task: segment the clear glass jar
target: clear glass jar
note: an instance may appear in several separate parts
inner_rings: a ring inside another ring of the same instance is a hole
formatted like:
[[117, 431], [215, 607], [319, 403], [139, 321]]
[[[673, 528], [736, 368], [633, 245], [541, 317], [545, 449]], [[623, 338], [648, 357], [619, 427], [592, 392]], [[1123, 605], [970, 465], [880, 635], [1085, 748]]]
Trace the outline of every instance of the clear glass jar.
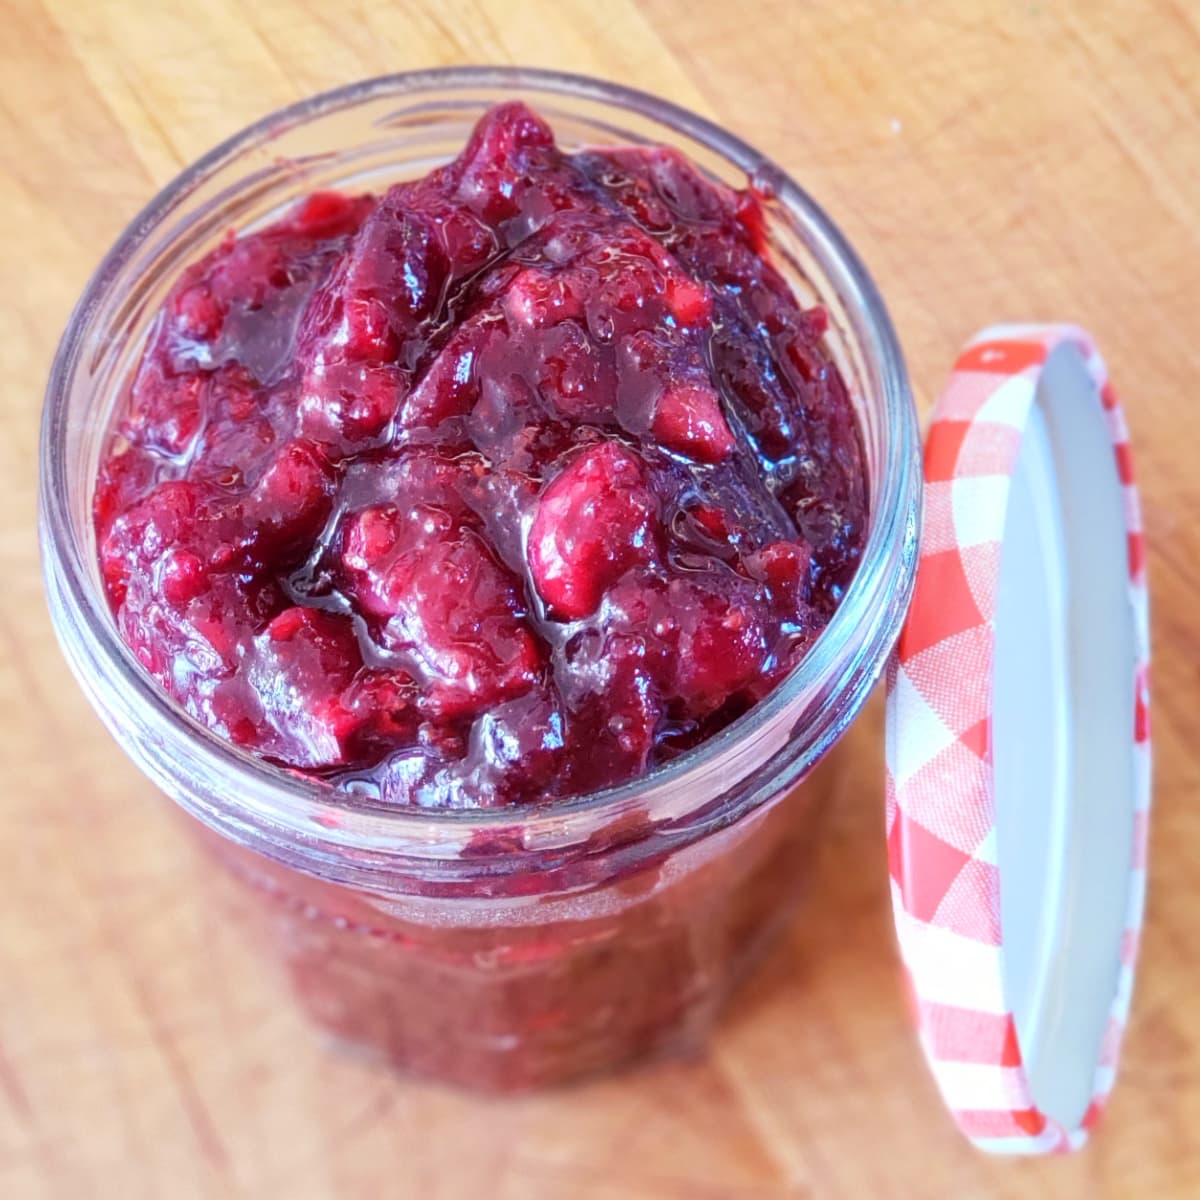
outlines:
[[[66, 656], [90, 699], [127, 753], [185, 812], [235, 884], [239, 917], [261, 934], [264, 953], [286, 963], [301, 1000], [323, 1025], [411, 1070], [473, 1086], [506, 1090], [559, 1081], [703, 1036], [727, 992], [787, 914], [804, 883], [803, 854], [815, 842], [818, 790], [806, 777], [858, 712], [884, 665], [912, 593], [920, 500], [917, 426], [902, 358], [889, 320], [871, 280], [835, 226], [787, 175], [735, 137], [691, 113], [641, 93], [583, 78], [521, 69], [458, 69], [389, 76], [318, 96], [268, 117], [205, 156], [176, 179], [131, 224], [91, 280], [65, 332], [49, 382], [41, 444], [41, 538], [51, 613]], [[452, 157], [485, 107], [518, 94], [545, 114], [564, 147], [642, 142], [674, 145], [716, 178], [763, 193], [775, 258], [802, 298], [826, 305], [832, 320], [827, 342], [848, 383], [860, 417], [869, 472], [870, 528], [861, 566], [836, 615], [801, 664], [767, 699], [702, 746], [632, 784], [580, 798], [506, 810], [438, 811], [390, 808], [285, 774], [235, 749], [183, 714], [146, 674], [120, 639], [100, 586], [90, 504], [100, 451], [151, 322], [180, 269], [213, 247], [230, 227], [245, 230], [271, 222], [298, 196], [321, 187], [379, 191]]]

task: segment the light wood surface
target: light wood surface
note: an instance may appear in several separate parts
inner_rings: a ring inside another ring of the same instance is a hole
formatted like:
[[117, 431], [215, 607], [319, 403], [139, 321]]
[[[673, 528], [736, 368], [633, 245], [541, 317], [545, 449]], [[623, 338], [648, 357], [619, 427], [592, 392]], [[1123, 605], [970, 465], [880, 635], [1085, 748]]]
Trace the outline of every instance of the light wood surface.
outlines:
[[[1200, 1194], [1200, 470], [1200, 8], [1190, 1], [968, 3], [626, 0], [519, 4], [90, 0], [3, 0], [0, 40], [0, 588], [0, 1194], [2, 1198], [401, 1197], [425, 1200], [777, 1200], [813, 1197], [1193, 1197]], [[924, 409], [966, 336], [995, 319], [1076, 318], [1095, 332], [1128, 405], [1146, 510], [1154, 606], [1156, 799], [1148, 928], [1124, 1067], [1107, 1119], [1085, 1155], [1049, 1162], [992, 1162], [967, 1148], [944, 1115], [909, 1028], [885, 903], [880, 699], [854, 730], [815, 898], [793, 934], [734, 1003], [704, 1061], [669, 1064], [554, 1095], [493, 1104], [400, 1080], [328, 1051], [195, 890], [192, 858], [163, 802], [106, 737], [56, 650], [42, 598], [34, 533], [37, 420], [48, 363], [72, 303], [104, 250], [153, 191], [209, 146], [277, 105], [357, 77], [441, 63], [527, 62], [598, 74], [653, 90], [715, 117], [787, 166], [841, 222], [877, 277], [897, 324]]]

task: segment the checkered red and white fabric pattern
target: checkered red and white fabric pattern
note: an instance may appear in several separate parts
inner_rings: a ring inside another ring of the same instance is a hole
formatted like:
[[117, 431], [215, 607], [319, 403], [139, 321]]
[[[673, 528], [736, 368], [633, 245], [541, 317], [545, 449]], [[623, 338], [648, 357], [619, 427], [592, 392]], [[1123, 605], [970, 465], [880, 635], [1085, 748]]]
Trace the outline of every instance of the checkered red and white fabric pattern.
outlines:
[[[994, 327], [965, 348], [937, 408], [925, 455], [925, 509], [916, 592], [888, 680], [888, 841], [892, 894], [899, 941], [913, 988], [921, 1038], [945, 1101], [963, 1132], [983, 1150], [1029, 1155], [1081, 1146], [1110, 1091], [1131, 993], [1144, 896], [1147, 815], [1150, 795], [1145, 554], [1126, 426], [1100, 356], [1082, 329], [1057, 325]], [[990, 755], [990, 703], [995, 602], [1008, 491], [1042, 365], [1050, 351], [1065, 340], [1078, 346], [1099, 389], [1124, 492], [1130, 591], [1138, 637], [1134, 741], [1139, 773], [1133, 872], [1119, 980], [1088, 1111], [1079, 1129], [1066, 1129], [1036, 1109], [1002, 981], [999, 881], [995, 859], [995, 812]]]

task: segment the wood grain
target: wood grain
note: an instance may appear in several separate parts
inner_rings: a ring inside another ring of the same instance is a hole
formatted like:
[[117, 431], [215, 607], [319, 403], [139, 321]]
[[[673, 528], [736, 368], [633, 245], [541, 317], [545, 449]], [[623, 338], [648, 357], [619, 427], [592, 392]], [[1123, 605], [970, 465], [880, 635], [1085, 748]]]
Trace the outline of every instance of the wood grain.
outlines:
[[[376, 1197], [614, 1200], [798, 1200], [810, 1197], [1181, 1197], [1200, 1195], [1200, 759], [1195, 748], [1200, 656], [1200, 412], [1195, 397], [1200, 371], [1200, 9], [1186, 1], [1088, 3], [746, 2], [340, 3], [5, 0], [0, 51], [0, 519], [0, 744], [6, 781], [0, 837], [0, 1195], [9, 1198]], [[41, 596], [34, 530], [37, 419], [48, 363], [73, 301], [102, 252], [151, 193], [207, 147], [278, 104], [365, 75], [437, 63], [519, 61], [599, 74], [656, 91], [712, 115], [791, 168], [847, 230], [889, 298], [923, 407], [938, 389], [960, 343], [979, 326], [1003, 318], [1076, 318], [1096, 334], [1129, 407], [1145, 502], [1154, 597], [1156, 800], [1146, 949], [1121, 1079], [1106, 1122], [1085, 1155], [1051, 1162], [990, 1162], [963, 1145], [944, 1116], [909, 1027], [885, 908], [879, 699], [852, 733], [814, 902], [785, 945], [738, 998], [703, 1061], [669, 1064], [550, 1096], [493, 1104], [402, 1081], [326, 1051], [196, 889], [193, 862], [164, 805], [106, 737], [57, 654]]]

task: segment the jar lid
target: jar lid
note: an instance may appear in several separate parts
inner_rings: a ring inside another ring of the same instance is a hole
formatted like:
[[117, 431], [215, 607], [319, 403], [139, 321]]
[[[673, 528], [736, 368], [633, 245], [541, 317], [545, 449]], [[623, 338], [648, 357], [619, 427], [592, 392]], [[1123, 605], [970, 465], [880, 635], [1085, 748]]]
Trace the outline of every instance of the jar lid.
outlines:
[[1143, 908], [1150, 782], [1147, 603], [1142, 529], [1125, 422], [1099, 355], [1085, 332], [1069, 325], [991, 327], [966, 346], [934, 413], [926, 448], [922, 539], [915, 594], [888, 676], [888, 843], [892, 897], [900, 947], [911, 982], [921, 1041], [944, 1099], [960, 1129], [982, 1150], [1031, 1155], [1082, 1146], [1111, 1089], [1130, 1000]]

